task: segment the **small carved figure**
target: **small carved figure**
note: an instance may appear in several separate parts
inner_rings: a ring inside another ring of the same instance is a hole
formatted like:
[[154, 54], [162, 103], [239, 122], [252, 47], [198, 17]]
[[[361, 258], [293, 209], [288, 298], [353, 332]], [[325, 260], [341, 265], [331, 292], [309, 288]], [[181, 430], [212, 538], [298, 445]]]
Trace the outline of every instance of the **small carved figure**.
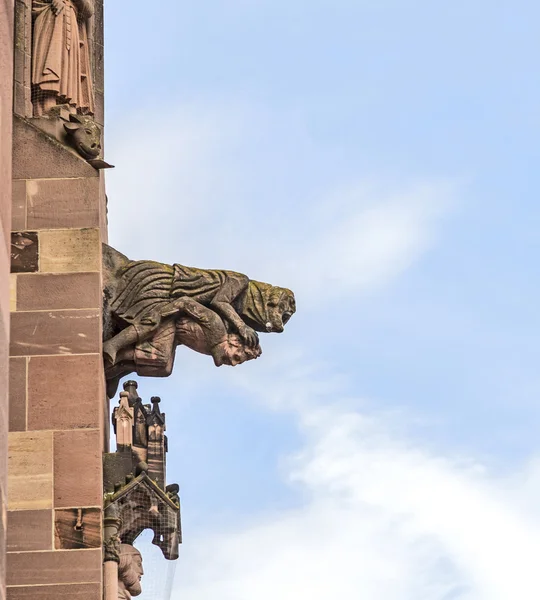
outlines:
[[167, 495], [171, 500], [173, 502], [178, 506], [180, 505], [180, 501], [179, 494], [180, 489], [178, 484], [170, 484], [166, 486], [166, 493]]
[[144, 572], [142, 564], [142, 557], [140, 553], [136, 548], [129, 544], [120, 544], [120, 561], [118, 569], [118, 600], [129, 600], [134, 596], [139, 596], [142, 592], [141, 583], [141, 579]]
[[[244, 275], [230, 271], [196, 269], [177, 264], [170, 265], [149, 261], [132, 261], [106, 244], [104, 250], [105, 305], [104, 326], [105, 335], [104, 356], [110, 378], [119, 375], [112, 370], [122, 361], [143, 364], [145, 355], [150, 358], [149, 363], [155, 367], [159, 362], [163, 374], [155, 371], [150, 375], [161, 376], [170, 374], [175, 345], [182, 343], [200, 352], [212, 355], [216, 364], [238, 364], [260, 355], [257, 332], [282, 332], [285, 325], [296, 310], [294, 295], [290, 290], [251, 280]], [[128, 348], [128, 355], [119, 353]]]
[[117, 535], [113, 535], [108, 539], [103, 542], [104, 562], [120, 562], [121, 540]]
[[94, 95], [89, 48], [88, 21], [94, 12], [93, 0], [32, 0], [33, 30], [32, 77], [34, 116], [38, 117], [46, 115], [55, 106], [59, 104], [67, 105], [72, 113], [94, 115]]

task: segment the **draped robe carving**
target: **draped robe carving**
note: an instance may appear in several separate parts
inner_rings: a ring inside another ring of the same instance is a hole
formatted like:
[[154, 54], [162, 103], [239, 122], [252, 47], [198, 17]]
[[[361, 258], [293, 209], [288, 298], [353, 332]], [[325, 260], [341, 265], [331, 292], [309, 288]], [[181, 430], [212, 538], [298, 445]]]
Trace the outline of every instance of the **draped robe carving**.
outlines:
[[57, 104], [67, 104], [72, 112], [90, 115], [94, 115], [94, 97], [89, 46], [89, 18], [93, 15], [94, 9], [92, 0], [33, 0], [32, 5], [33, 27], [32, 76], [32, 94], [35, 117], [44, 116]]

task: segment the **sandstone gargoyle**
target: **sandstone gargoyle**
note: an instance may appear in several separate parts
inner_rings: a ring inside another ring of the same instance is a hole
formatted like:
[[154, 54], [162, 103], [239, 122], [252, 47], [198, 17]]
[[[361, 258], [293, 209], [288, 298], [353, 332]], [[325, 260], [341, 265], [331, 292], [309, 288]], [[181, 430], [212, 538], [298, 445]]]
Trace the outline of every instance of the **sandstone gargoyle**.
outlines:
[[282, 332], [285, 325], [296, 310], [294, 295], [290, 290], [251, 280], [246, 276], [232, 271], [196, 269], [177, 264], [171, 265], [150, 261], [132, 261], [111, 247], [104, 245], [104, 355], [107, 379], [115, 379], [135, 370], [141, 375], [166, 376], [171, 373], [176, 345], [183, 344], [201, 353], [212, 355], [217, 366], [222, 364], [235, 365], [257, 357], [261, 353], [257, 332]]
[[68, 142], [80, 155], [96, 169], [109, 168], [113, 167], [98, 157], [102, 150], [101, 141], [101, 130], [91, 117], [81, 115], [71, 114], [69, 122], [64, 123], [64, 128], [66, 132]]

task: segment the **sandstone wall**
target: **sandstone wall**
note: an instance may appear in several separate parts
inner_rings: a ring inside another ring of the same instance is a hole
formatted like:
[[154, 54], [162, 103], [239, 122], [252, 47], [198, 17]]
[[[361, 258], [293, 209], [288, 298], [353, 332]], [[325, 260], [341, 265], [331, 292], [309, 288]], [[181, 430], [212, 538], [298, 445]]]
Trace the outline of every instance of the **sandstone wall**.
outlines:
[[[13, 164], [11, 258], [8, 305], [11, 310], [7, 542], [7, 600], [102, 600], [102, 454], [106, 447], [108, 412], [105, 399], [101, 351], [101, 243], [106, 240], [106, 213], [103, 174], [40, 129], [32, 119], [29, 101], [29, 74], [31, 39], [30, 0], [16, 0], [13, 144]], [[97, 51], [94, 63], [99, 107], [102, 113], [102, 41], [93, 37], [90, 41]], [[102, 32], [100, 1], [96, 2], [95, 32]], [[11, 140], [11, 135], [3, 136], [0, 141]]]
[[13, 42], [13, 23], [14, 5], [13, 0], [0, 0], [0, 600], [4, 600], [6, 575], [5, 562], [5, 544], [7, 508], [7, 439], [8, 417], [8, 357], [9, 335], [9, 265], [11, 206], [11, 140], [12, 118]]

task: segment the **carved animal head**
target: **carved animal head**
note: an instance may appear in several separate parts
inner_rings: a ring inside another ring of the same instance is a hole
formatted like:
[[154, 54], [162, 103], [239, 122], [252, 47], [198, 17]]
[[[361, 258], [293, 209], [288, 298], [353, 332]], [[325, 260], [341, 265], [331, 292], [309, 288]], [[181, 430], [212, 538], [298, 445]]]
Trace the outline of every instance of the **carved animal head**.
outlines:
[[101, 151], [101, 131], [98, 125], [90, 117], [71, 114], [69, 123], [63, 123], [68, 137], [69, 142], [80, 155], [87, 160], [97, 159]]
[[262, 332], [282, 332], [284, 327], [296, 310], [295, 298], [293, 292], [286, 288], [276, 287], [269, 284], [255, 281], [250, 281], [243, 305], [240, 310], [240, 315], [247, 324], [257, 331]]

